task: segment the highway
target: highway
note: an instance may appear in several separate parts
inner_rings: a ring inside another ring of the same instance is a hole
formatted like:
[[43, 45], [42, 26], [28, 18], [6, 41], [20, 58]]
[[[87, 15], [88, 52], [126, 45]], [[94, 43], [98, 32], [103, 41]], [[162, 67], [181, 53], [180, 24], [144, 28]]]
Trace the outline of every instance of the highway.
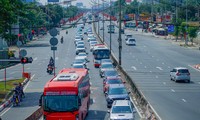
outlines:
[[[51, 38], [49, 34], [44, 36], [44, 37], [25, 46], [23, 48], [27, 50], [28, 55], [26, 56], [31, 56], [34, 60], [32, 64], [26, 64], [25, 67], [25, 71], [27, 72], [31, 72], [32, 77], [28, 84], [26, 85], [25, 90], [25, 99], [23, 99], [23, 101], [20, 106], [16, 107], [9, 107], [0, 113], [1, 118], [4, 120], [11, 120], [13, 119], [18, 120], [22, 120], [26, 118], [39, 108], [38, 103], [39, 105], [39, 100], [41, 93], [42, 95], [44, 84], [54, 76], [52, 75], [48, 75], [46, 72], [47, 65], [51, 56], [53, 56], [53, 54], [51, 50], [49, 42], [50, 38]], [[92, 53], [87, 50], [89, 54], [88, 55], [90, 62], [88, 65], [90, 69], [91, 85], [91, 99], [90, 104], [89, 113], [86, 119], [87, 120], [107, 120], [109, 115], [108, 116], [105, 97], [103, 93], [103, 89], [102, 84], [103, 82], [99, 75], [99, 71], [98, 69], [93, 67], [92, 60]], [[66, 36], [65, 31], [66, 30], [61, 31], [59, 36], [57, 36], [58, 40], [60, 41], [61, 36], [65, 37], [64, 38], [64, 42], [62, 45], [59, 41], [57, 47], [55, 63], [56, 65], [56, 73], [58, 73], [59, 69], [71, 67], [71, 64], [75, 57], [75, 51], [74, 40], [76, 28], [72, 28], [67, 31], [69, 32]], [[18, 75], [18, 72], [13, 73], [13, 76], [18, 76], [19, 78], [21, 74], [20, 72], [22, 65], [19, 64], [10, 68], [9, 69], [8, 73], [9, 77], [10, 72], [19, 71], [20, 75]], [[139, 120], [140, 118], [138, 114], [136, 114], [136, 120]], [[86, 46], [89, 50], [89, 46], [87, 42], [86, 41]], [[84, 39], [88, 38], [85, 35]]]
[[[200, 72], [192, 68], [192, 65], [199, 63], [200, 57], [200, 52], [197, 50], [190, 49], [178, 46], [173, 44], [170, 40], [166, 40], [149, 36], [145, 36], [135, 31], [125, 30], [125, 33], [131, 32], [136, 40], [136, 46], [129, 46], [125, 45], [125, 39], [123, 34], [122, 37], [122, 66], [125, 70], [131, 77], [133, 81], [144, 95], [159, 116], [163, 120], [189, 120], [187, 119], [195, 120], [199, 120], [200, 116], [200, 106], [199, 102], [200, 96]], [[169, 72], [175, 67], [180, 67], [178, 66], [186, 67], [190, 70], [191, 76], [191, 83], [175, 83], [174, 81], [170, 81]], [[116, 32], [112, 36], [112, 50], [116, 58], [118, 59], [118, 30], [115, 28]], [[105, 40], [106, 44], [110, 45], [110, 36], [107, 32], [107, 26], [110, 22], [105, 22]], [[100, 36], [103, 37], [102, 30], [100, 31]], [[102, 22], [100, 22], [100, 29], [102, 26]], [[98, 26], [96, 22], [97, 30]]]

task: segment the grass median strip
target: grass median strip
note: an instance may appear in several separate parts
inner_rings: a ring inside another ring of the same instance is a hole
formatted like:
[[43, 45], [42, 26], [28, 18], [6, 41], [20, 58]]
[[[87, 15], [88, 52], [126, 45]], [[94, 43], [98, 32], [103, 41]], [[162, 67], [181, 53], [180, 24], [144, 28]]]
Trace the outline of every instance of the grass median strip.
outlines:
[[15, 79], [6, 81], [6, 90], [5, 87], [5, 82], [4, 81], [0, 81], [0, 103], [1, 105], [3, 101], [4, 103], [4, 100], [8, 99], [12, 94], [13, 87], [14, 89], [17, 84], [18, 86], [18, 83], [20, 83], [24, 81], [24, 78], [20, 78], [22, 79]]

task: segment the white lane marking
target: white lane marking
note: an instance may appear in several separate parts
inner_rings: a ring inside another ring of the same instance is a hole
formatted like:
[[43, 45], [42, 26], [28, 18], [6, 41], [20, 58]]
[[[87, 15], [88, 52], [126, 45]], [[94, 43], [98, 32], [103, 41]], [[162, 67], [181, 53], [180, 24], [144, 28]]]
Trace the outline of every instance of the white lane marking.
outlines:
[[152, 57], [154, 57], [153, 55]]
[[34, 78], [35, 74], [33, 75], [32, 76], [29, 81], [24, 88], [24, 90], [26, 90], [30, 82], [30, 80], [32, 80]]
[[160, 67], [156, 67], [157, 69], [162, 70], [164, 70]]
[[152, 71], [149, 72], [152, 73]]
[[170, 90], [173, 92], [175, 92], [175, 90], [173, 89]]
[[142, 47], [147, 47], [145, 45]]
[[[4, 111], [0, 116], [2, 116], [7, 112], [10, 110], [13, 105], [12, 105]], [[30, 82], [28, 82], [24, 88], [25, 91]], [[30, 80], [34, 78], [33, 77], [36, 75], [34, 74], [31, 78]]]
[[36, 61], [38, 58], [36, 57], [32, 60]]
[[138, 69], [134, 66], [130, 67], [135, 70], [136, 70]]
[[142, 62], [139, 63], [142, 64]]
[[2, 116], [7, 112], [10, 110], [13, 105], [12, 105], [4, 111], [0, 116]]
[[158, 78], [158, 76], [155, 77]]
[[169, 65], [168, 68], [171, 68]]
[[197, 83], [200, 84], [200, 82]]
[[191, 65], [187, 65], [190, 67], [200, 72], [200, 70], [195, 68]]
[[166, 85], [166, 82], [163, 82], [164, 85]]
[[156, 60], [159, 61], [159, 59]]
[[144, 66], [144, 68], [147, 68], [147, 66]]
[[184, 99], [182, 99], [183, 102], [188, 102]]
[[166, 63], [163, 62], [162, 64], [164, 65]]
[[56, 57], [55, 60], [58, 60], [60, 58]]

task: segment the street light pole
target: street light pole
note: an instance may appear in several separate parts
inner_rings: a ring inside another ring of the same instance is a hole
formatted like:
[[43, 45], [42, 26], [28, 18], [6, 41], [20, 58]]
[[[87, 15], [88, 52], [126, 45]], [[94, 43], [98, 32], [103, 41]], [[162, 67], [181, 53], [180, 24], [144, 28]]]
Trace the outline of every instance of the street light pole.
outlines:
[[[99, 11], [98, 13], [98, 36], [99, 34]], [[98, 1], [98, 11], [99, 9], [99, 0]]]
[[[104, 14], [103, 16], [103, 44], [104, 42]], [[104, 0], [103, 1], [103, 14], [104, 12]]]
[[122, 45], [121, 32], [121, 0], [119, 0], [119, 40], [118, 38], [119, 42], [119, 64], [121, 67], [121, 59]]
[[[111, 45], [112, 39], [111, 41], [112, 37], [111, 32], [110, 30], [110, 55], [111, 53], [112, 48]], [[111, 25], [111, 0], [110, 1], [110, 27]]]

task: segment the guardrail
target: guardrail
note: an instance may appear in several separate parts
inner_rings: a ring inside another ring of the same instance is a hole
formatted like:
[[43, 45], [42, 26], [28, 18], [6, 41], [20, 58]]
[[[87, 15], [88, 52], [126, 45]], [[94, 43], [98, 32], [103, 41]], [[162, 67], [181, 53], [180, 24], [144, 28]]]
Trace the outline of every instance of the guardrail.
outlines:
[[[142, 118], [140, 119], [153, 120], [160, 120], [159, 116], [157, 115], [155, 111], [151, 105], [146, 99], [142, 92], [141, 93], [137, 86], [132, 79], [122, 67], [117, 63], [119, 63], [117, 59], [115, 57], [113, 52], [111, 52], [111, 59], [113, 60], [114, 64], [116, 64], [118, 69], [122, 74], [120, 75], [123, 75], [126, 80], [130, 85], [132, 90], [133, 96], [137, 106], [141, 109]], [[102, 42], [103, 44], [102, 38], [98, 35], [96, 31], [96, 27], [94, 23], [93, 25], [93, 29], [95, 32], [95, 33], [99, 39], [101, 43]]]

